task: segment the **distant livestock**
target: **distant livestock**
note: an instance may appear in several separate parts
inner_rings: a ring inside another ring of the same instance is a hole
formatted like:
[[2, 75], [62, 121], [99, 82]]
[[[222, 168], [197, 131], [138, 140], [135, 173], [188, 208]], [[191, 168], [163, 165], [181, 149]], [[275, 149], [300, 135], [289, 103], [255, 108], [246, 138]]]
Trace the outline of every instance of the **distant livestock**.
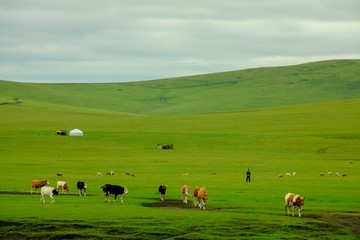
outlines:
[[77, 184], [77, 188], [79, 196], [86, 196], [87, 183], [83, 181], [78, 181]]
[[101, 172], [97, 172], [98, 177], [99, 176], [102, 176], [102, 173]]
[[157, 149], [173, 149], [173, 144], [157, 144]]
[[57, 173], [58, 178], [59, 177], [63, 177], [63, 174], [61, 173]]
[[36, 189], [41, 188], [44, 186], [49, 184], [48, 180], [33, 180], [32, 183], [31, 190], [31, 194], [33, 193], [33, 189], [35, 191]]
[[58, 191], [59, 190], [54, 189], [56, 188], [50, 187], [45, 186], [41, 188], [41, 199], [40, 199], [42, 203], [45, 203], [45, 196], [49, 196], [51, 200], [50, 199], [50, 203], [54, 203], [54, 196], [59, 194]]
[[128, 194], [128, 190], [127, 187], [123, 187], [118, 185], [106, 184], [105, 185], [101, 187], [105, 196], [105, 203], [108, 202], [110, 202], [110, 195], [113, 194], [114, 196], [114, 202], [115, 202], [118, 195], [119, 195], [122, 203], [123, 203], [123, 198], [122, 198], [124, 193], [127, 194]]
[[70, 191], [69, 185], [64, 181], [57, 181], [57, 186], [56, 188], [62, 191], [63, 194], [65, 190], [66, 191], [67, 191], [68, 194]]
[[115, 172], [114, 171], [110, 171], [106, 173], [106, 175], [113, 176], [115, 175]]
[[292, 208], [292, 215], [295, 216], [295, 208], [297, 208], [299, 217], [301, 217], [301, 212], [300, 214], [301, 209], [304, 204], [304, 200], [305, 198], [293, 193], [287, 193], [285, 196], [285, 204], [284, 209], [286, 213], [286, 210], [289, 216], [290, 214], [290, 208]]
[[160, 193], [160, 197], [161, 201], [164, 201], [165, 199], [166, 188], [168, 188], [164, 185], [160, 185], [158, 191]]
[[183, 203], [187, 204], [187, 200], [189, 193], [189, 186], [185, 184], [185, 186], [184, 184], [181, 188], [181, 191]]
[[194, 190], [193, 194], [194, 198], [194, 202], [195, 206], [197, 206], [201, 209], [205, 209], [206, 203], [206, 202], [208, 199], [208, 194], [205, 188], [206, 187], [200, 187], [202, 188], [196, 187]]

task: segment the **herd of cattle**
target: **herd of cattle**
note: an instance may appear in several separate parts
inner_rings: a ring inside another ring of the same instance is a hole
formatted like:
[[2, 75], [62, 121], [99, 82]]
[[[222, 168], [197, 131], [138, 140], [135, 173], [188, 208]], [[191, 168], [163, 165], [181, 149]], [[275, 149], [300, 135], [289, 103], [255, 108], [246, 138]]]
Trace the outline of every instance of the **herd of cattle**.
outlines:
[[[31, 195], [36, 189], [40, 189], [41, 198], [41, 202], [45, 204], [45, 196], [50, 196], [50, 203], [54, 203], [54, 196], [59, 194], [60, 191], [69, 193], [70, 191], [69, 185], [64, 181], [57, 181], [56, 188], [49, 187], [49, 181], [45, 180], [33, 180], [31, 187]], [[304, 202], [305, 198], [299, 195], [291, 193], [285, 194], [285, 213], [287, 210], [288, 216], [290, 213], [290, 209], [292, 209], [292, 215], [295, 216], [295, 209], [298, 209], [298, 214], [300, 218], [301, 216], [300, 212]], [[110, 201], [110, 196], [114, 194], [114, 201], [116, 201], [118, 195], [123, 204], [123, 194], [128, 194], [128, 188], [117, 185], [106, 184], [100, 187], [102, 190], [105, 197], [105, 203]], [[195, 187], [193, 191], [194, 203], [195, 206], [201, 209], [205, 209], [206, 203], [208, 199], [208, 193], [205, 187]], [[185, 184], [180, 189], [183, 203], [186, 204], [188, 203], [188, 198], [190, 190], [189, 186]], [[77, 181], [77, 191], [80, 196], [86, 196], [86, 192], [87, 186], [86, 182], [82, 181]], [[165, 201], [165, 197], [167, 186], [165, 185], [160, 185], [158, 189], [160, 196], [161, 201]]]

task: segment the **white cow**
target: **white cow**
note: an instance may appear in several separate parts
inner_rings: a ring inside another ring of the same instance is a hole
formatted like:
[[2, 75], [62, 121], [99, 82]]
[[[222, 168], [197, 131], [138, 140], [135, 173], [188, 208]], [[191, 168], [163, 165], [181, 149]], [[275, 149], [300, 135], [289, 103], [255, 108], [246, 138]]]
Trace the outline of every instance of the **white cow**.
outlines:
[[51, 198], [50, 203], [54, 203], [54, 195], [59, 195], [58, 190], [54, 189], [56, 188], [50, 187], [45, 186], [41, 188], [41, 202], [44, 203], [45, 203], [45, 196], [47, 195]]

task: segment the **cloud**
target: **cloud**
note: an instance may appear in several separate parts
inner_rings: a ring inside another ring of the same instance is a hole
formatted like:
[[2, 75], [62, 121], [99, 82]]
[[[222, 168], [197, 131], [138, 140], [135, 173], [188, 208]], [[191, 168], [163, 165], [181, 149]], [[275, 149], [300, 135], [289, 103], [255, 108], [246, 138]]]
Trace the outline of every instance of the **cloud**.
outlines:
[[360, 7], [360, 2], [356, 0], [342, 2], [334, 0], [306, 1], [267, 0], [253, 1], [224, 0], [226, 1], [204, 0], [191, 1], [175, 0], [171, 1], [163, 0], [148, 1], [142, 0], [108, 1], [49, 1], [3, 0], [0, 9], [0, 79], [36, 82], [114, 82], [155, 79], [241, 69], [252, 67], [285, 65], [336, 58], [360, 58], [360, 17], [357, 11]]

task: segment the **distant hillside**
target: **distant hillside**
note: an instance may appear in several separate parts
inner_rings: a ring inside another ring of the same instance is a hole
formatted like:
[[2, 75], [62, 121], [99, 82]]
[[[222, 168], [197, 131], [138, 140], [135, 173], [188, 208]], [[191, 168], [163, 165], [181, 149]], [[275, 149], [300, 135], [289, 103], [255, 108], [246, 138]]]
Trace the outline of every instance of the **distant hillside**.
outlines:
[[260, 68], [193, 76], [149, 81], [125, 83], [91, 84], [41, 84], [0, 81], [0, 108], [12, 103], [21, 104], [48, 104], [60, 107], [72, 107], [90, 109], [95, 109], [136, 114], [180, 114], [220, 112], [244, 110], [267, 107], [320, 102], [344, 99], [360, 98], [360, 60], [333, 60], [283, 67]]

